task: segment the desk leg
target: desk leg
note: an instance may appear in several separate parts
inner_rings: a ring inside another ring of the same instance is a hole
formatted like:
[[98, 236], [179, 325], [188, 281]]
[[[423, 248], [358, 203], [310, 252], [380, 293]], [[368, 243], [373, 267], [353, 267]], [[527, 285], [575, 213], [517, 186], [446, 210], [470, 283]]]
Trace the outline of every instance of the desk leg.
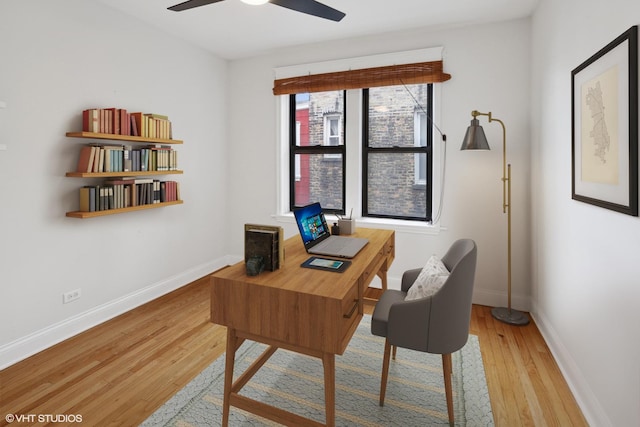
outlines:
[[385, 261], [378, 272], [377, 273], [378, 276], [381, 280], [382, 290], [385, 291], [387, 290], [387, 281], [388, 261]]
[[325, 402], [326, 418], [326, 427], [335, 427], [335, 355], [330, 353], [324, 353], [322, 358], [324, 369]]
[[235, 329], [227, 328], [226, 360], [225, 365], [224, 393], [223, 400], [223, 412], [222, 427], [228, 427], [230, 408], [230, 397], [232, 388], [235, 354], [237, 347], [237, 342], [238, 342]]

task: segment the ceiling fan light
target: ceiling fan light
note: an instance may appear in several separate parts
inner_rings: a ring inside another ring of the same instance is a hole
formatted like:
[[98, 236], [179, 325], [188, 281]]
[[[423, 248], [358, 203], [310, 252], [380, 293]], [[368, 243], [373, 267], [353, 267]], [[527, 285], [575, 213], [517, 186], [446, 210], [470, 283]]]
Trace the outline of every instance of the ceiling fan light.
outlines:
[[240, 0], [244, 3], [251, 5], [261, 5], [266, 3], [270, 0]]

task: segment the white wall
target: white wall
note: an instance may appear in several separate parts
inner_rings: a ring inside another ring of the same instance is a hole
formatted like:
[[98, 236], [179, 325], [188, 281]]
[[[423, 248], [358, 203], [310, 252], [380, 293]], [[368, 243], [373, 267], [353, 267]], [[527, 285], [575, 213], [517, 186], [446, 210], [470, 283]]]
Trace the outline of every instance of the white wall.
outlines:
[[[226, 163], [226, 62], [111, 9], [84, 0], [38, 1], [7, 0], [0, 2], [0, 98], [8, 107], [0, 110], [0, 143], [8, 148], [0, 156], [0, 368], [134, 306], [190, 282], [220, 266], [225, 253], [224, 242]], [[180, 181], [184, 205], [84, 220], [66, 218], [64, 212], [78, 210], [78, 188], [92, 181], [64, 177], [65, 172], [75, 170], [80, 145], [90, 141], [66, 138], [64, 132], [81, 130], [81, 110], [96, 107], [119, 107], [131, 110], [167, 114], [173, 123], [175, 138], [184, 140], [184, 145], [177, 146], [184, 175], [171, 176]], [[63, 306], [62, 293], [81, 287], [81, 299]]]
[[[493, 149], [489, 152], [463, 152], [459, 149], [473, 109], [492, 112], [506, 123], [510, 160], [513, 164], [514, 218], [513, 233], [514, 303], [521, 308], [529, 308], [530, 281], [529, 198], [529, 138], [530, 24], [527, 20], [440, 31], [412, 31], [288, 49], [270, 55], [230, 62], [229, 73], [230, 100], [229, 145], [230, 164], [234, 165], [229, 172], [230, 205], [229, 238], [231, 253], [242, 254], [242, 224], [246, 222], [274, 223], [272, 216], [277, 210], [278, 143], [277, 138], [277, 102], [271, 91], [275, 67], [439, 46], [444, 46], [444, 68], [453, 78], [442, 85], [441, 127], [448, 137], [446, 187], [442, 224], [446, 229], [435, 235], [398, 231], [396, 235], [396, 259], [389, 274], [391, 285], [397, 285], [403, 271], [423, 265], [432, 253], [442, 254], [456, 238], [469, 237], [478, 241], [479, 257], [475, 302], [499, 305], [506, 305], [506, 216], [502, 211], [502, 129], [499, 124], [482, 122]], [[285, 224], [287, 235], [295, 235], [297, 230], [292, 222]]]
[[633, 25], [640, 24], [640, 3], [636, 1], [616, 0], [605, 2], [593, 0], [543, 0], [533, 20], [532, 93], [533, 103], [531, 121], [535, 126], [532, 133], [533, 233], [533, 308], [536, 320], [592, 426], [640, 426], [640, 309], [640, 219], [571, 200], [571, 71]]

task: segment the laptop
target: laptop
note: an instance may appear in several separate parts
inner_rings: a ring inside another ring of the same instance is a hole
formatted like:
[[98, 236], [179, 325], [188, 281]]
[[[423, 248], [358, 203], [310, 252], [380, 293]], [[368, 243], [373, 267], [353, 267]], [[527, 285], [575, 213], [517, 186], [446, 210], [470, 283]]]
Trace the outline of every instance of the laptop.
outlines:
[[352, 258], [368, 243], [368, 239], [342, 236], [337, 236], [331, 235], [319, 202], [311, 204], [294, 210], [294, 214], [306, 252], [312, 254], [348, 258]]

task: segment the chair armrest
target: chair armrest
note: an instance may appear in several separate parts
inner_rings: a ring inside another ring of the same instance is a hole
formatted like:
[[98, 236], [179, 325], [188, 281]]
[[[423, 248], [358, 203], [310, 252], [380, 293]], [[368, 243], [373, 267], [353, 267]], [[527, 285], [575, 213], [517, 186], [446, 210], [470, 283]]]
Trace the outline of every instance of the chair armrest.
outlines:
[[401, 289], [403, 292], [407, 292], [408, 290], [415, 281], [419, 275], [422, 269], [420, 268], [416, 268], [418, 269], [414, 269], [405, 271], [402, 277], [401, 285]]
[[390, 308], [387, 327], [387, 337], [390, 344], [419, 351], [426, 351], [428, 342], [429, 330], [429, 322], [431, 309], [432, 297], [428, 297], [420, 299], [394, 303]]

